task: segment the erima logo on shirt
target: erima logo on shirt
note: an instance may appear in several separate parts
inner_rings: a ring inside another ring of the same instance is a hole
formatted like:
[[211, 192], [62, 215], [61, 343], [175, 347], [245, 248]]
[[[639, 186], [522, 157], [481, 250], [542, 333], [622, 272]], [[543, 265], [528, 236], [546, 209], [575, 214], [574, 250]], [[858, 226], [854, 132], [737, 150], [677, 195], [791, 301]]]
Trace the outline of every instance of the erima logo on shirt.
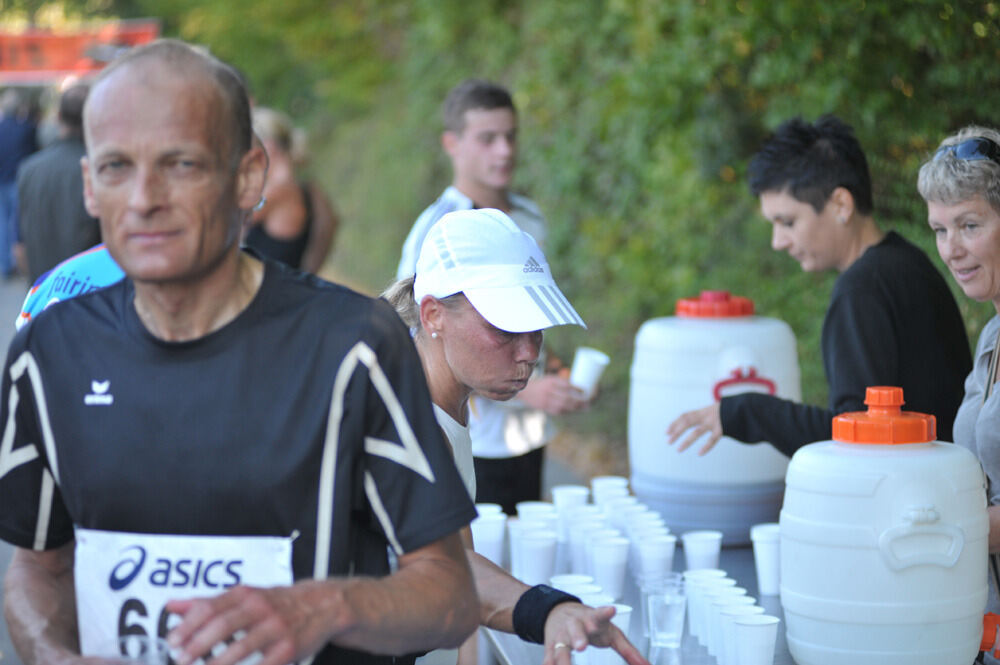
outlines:
[[529, 257], [528, 261], [524, 264], [523, 272], [528, 273], [544, 273], [544, 269], [533, 257]]
[[110, 381], [108, 380], [101, 382], [92, 379], [91, 384], [91, 393], [84, 396], [84, 403], [87, 405], [111, 405], [114, 400], [113, 395], [109, 394]]

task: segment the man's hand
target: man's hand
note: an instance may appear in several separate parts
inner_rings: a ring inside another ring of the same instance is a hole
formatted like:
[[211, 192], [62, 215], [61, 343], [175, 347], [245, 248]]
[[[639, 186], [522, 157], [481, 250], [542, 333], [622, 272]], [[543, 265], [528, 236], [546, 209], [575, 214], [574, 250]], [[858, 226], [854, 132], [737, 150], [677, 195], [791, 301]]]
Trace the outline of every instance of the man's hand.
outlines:
[[[336, 603], [336, 587], [328, 583], [310, 581], [288, 587], [260, 588], [237, 586], [216, 597], [173, 601], [167, 604], [167, 609], [183, 617], [182, 622], [169, 633], [168, 642], [172, 648], [179, 648], [182, 652], [176, 659], [178, 665], [187, 665], [209, 654], [217, 644], [231, 642], [224, 651], [210, 660], [215, 665], [234, 665], [254, 652], [259, 652], [264, 656], [258, 665], [283, 665], [308, 656], [320, 650], [330, 637], [329, 609]], [[324, 604], [317, 604], [319, 595], [329, 595]], [[241, 633], [240, 639], [232, 641], [236, 633]]]
[[551, 415], [557, 415], [581, 410], [587, 407], [590, 402], [581, 390], [570, 384], [567, 378], [557, 374], [547, 374], [530, 380], [527, 385], [516, 397], [531, 408], [539, 409]]
[[589, 645], [612, 648], [630, 665], [649, 665], [648, 662], [611, 620], [615, 613], [615, 608], [610, 606], [594, 608], [578, 603], [561, 603], [550, 611], [545, 624], [545, 657], [542, 665], [571, 665], [571, 651], [581, 651]]
[[720, 414], [720, 403], [716, 402], [706, 407], [684, 413], [671, 423], [667, 429], [668, 443], [672, 444], [687, 430], [692, 430], [678, 447], [678, 452], [682, 452], [692, 445], [698, 438], [707, 433], [709, 434], [707, 441], [698, 452], [699, 455], [704, 455], [712, 449], [723, 435]]

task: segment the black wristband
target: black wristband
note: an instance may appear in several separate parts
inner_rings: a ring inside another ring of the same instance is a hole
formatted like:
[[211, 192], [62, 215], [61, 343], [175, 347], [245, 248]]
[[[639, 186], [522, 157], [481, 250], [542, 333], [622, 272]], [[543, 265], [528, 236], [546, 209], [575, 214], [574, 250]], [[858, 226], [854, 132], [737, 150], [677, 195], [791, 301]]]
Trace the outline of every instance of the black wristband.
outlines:
[[556, 605], [567, 602], [581, 602], [579, 598], [545, 585], [536, 585], [521, 595], [514, 607], [512, 617], [514, 632], [523, 640], [538, 644], [544, 644], [544, 628], [548, 615]]

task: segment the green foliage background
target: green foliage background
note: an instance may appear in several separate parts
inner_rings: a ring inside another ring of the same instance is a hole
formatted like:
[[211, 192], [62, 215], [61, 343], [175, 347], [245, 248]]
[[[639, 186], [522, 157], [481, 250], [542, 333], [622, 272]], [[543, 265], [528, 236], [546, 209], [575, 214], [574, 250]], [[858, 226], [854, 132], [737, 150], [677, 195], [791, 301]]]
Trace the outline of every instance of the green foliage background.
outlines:
[[[329, 272], [371, 293], [380, 290], [392, 278], [402, 241], [416, 215], [450, 182], [450, 172], [439, 146], [439, 104], [449, 88], [464, 77], [488, 77], [509, 86], [519, 107], [521, 156], [516, 188], [537, 200], [551, 223], [549, 258], [564, 289], [590, 325], [589, 331], [559, 330], [547, 337], [557, 353], [568, 357], [578, 342], [605, 349], [614, 357], [600, 400], [590, 414], [565, 419], [563, 426], [603, 433], [611, 446], [624, 446], [629, 372], [634, 336], [643, 320], [672, 314], [675, 300], [708, 288], [724, 288], [755, 299], [759, 314], [785, 319], [797, 334], [805, 400], [825, 404], [826, 390], [819, 353], [819, 332], [834, 275], [804, 275], [794, 261], [769, 249], [769, 231], [745, 185], [746, 162], [766, 133], [787, 117], [834, 112], [852, 124], [871, 161], [879, 222], [917, 242], [941, 265], [924, 222], [926, 211], [914, 187], [917, 168], [942, 137], [968, 123], [1000, 125], [1000, 5], [996, 2], [901, 0], [809, 3], [786, 0], [311, 0], [207, 2], [191, 0], [89, 0], [67, 4], [84, 15], [161, 16], [166, 33], [205, 44], [246, 72], [259, 102], [288, 110], [312, 130], [313, 170], [335, 200], [345, 220]], [[973, 342], [993, 307], [973, 303], [956, 291]], [[6, 1], [6, 6], [33, 9], [35, 3]]]

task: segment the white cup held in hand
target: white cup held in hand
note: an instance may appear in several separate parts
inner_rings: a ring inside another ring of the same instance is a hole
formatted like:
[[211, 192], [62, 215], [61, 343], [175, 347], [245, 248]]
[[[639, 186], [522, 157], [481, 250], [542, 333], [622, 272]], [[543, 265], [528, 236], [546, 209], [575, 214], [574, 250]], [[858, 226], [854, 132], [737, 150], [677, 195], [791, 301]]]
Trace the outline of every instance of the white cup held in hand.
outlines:
[[608, 355], [596, 349], [588, 347], [577, 347], [575, 354], [569, 380], [572, 385], [579, 388], [589, 398], [593, 396], [600, 378], [603, 372], [609, 363], [610, 359]]
[[750, 531], [751, 539], [753, 546], [755, 566], [758, 584], [758, 591], [760, 595], [778, 595], [780, 588], [780, 542], [779, 525], [775, 523], [765, 523], [753, 526]]

